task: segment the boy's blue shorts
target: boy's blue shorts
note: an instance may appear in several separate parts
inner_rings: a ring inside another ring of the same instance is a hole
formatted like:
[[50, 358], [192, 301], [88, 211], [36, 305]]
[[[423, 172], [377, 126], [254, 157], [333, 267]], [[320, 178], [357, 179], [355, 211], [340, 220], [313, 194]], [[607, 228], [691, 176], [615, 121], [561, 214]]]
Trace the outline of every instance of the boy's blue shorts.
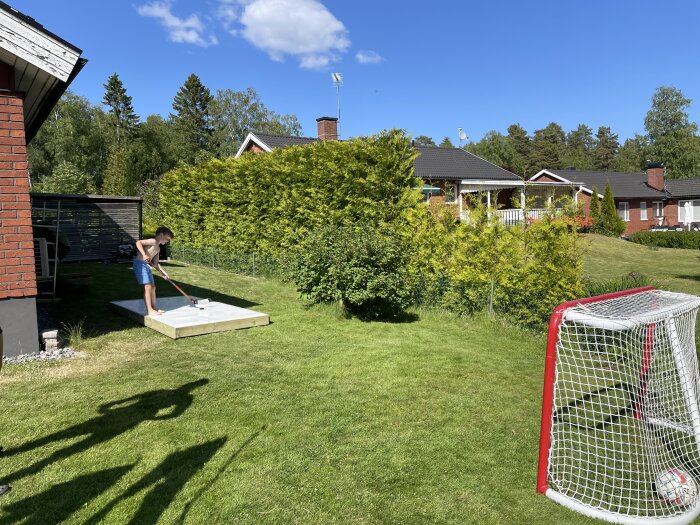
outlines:
[[133, 271], [136, 277], [137, 281], [140, 285], [150, 284], [154, 284], [154, 278], [150, 268], [148, 264], [144, 261], [137, 259], [133, 259]]

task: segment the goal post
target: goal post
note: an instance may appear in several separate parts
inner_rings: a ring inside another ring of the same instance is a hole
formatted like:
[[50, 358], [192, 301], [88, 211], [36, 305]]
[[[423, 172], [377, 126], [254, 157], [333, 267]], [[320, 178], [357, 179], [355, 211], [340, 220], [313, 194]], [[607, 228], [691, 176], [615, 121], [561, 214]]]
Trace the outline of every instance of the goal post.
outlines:
[[545, 365], [537, 490], [557, 502], [586, 515], [616, 523], [688, 523], [700, 514], [697, 486], [700, 482], [700, 380], [695, 342], [695, 324], [700, 297], [643, 287], [561, 303], [550, 318]]

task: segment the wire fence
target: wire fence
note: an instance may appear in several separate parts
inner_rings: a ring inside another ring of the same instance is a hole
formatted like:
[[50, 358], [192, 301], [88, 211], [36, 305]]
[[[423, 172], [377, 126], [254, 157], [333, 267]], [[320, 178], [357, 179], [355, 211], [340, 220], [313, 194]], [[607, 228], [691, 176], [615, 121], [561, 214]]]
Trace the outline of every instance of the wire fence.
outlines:
[[217, 269], [254, 277], [283, 277], [285, 267], [282, 261], [278, 258], [257, 253], [239, 253], [207, 248], [200, 248], [184, 245], [168, 245], [168, 256], [170, 260], [209, 267], [213, 269]]

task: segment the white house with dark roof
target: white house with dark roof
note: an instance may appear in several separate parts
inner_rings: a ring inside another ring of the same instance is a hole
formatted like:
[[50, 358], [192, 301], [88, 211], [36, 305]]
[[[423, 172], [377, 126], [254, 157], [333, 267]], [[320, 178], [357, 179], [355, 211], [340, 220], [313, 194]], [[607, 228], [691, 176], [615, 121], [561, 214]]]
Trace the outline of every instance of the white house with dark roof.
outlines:
[[[455, 212], [464, 218], [468, 212], [468, 195], [479, 194], [485, 203], [498, 208], [498, 213], [504, 222], [512, 224], [522, 221], [524, 217], [525, 193], [526, 183], [517, 175], [460, 148], [448, 148], [425, 146], [414, 146], [420, 153], [414, 162], [415, 175], [423, 181], [423, 190], [426, 200], [441, 201], [455, 206]], [[236, 158], [247, 152], [258, 153], [269, 152], [274, 149], [308, 144], [321, 140], [337, 140], [337, 119], [333, 117], [321, 117], [317, 119], [318, 131], [318, 138], [284, 136], [250, 132], [246, 137], [237, 153]], [[572, 183], [565, 183], [540, 181], [537, 185], [538, 192], [547, 188], [552, 192], [559, 191], [563, 188], [571, 194]], [[537, 217], [544, 213], [544, 209], [529, 210], [529, 216]]]

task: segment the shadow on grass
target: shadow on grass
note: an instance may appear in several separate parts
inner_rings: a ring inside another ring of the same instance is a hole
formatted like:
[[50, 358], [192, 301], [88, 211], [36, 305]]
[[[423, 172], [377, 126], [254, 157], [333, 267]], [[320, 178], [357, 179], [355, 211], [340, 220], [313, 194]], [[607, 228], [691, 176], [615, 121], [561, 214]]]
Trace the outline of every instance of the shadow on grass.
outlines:
[[82, 475], [70, 481], [55, 485], [43, 492], [9, 504], [5, 504], [1, 507], [6, 516], [0, 519], [0, 524], [9, 525], [22, 521], [25, 525], [43, 525], [51, 523], [62, 523], [78, 510], [111, 487], [125, 474], [132, 469], [134, 465], [125, 465], [88, 474]]
[[[116, 313], [110, 309], [110, 302], [114, 301], [143, 298], [144, 288], [136, 282], [130, 264], [116, 264], [84, 263], [64, 265], [64, 271], [87, 273], [92, 276], [93, 284], [88, 288], [62, 290], [60, 294], [61, 300], [53, 305], [46, 305], [49, 314], [59, 326], [76, 326], [82, 319], [85, 327], [84, 339], [96, 337], [109, 333], [129, 329], [135, 326], [133, 321]], [[189, 295], [212, 300], [244, 308], [255, 307], [257, 303], [176, 280], [177, 284]], [[155, 276], [157, 297], [181, 296], [174, 287], [159, 276]]]
[[156, 421], [177, 418], [193, 403], [192, 390], [208, 383], [208, 379], [201, 379], [183, 385], [177, 389], [148, 391], [123, 399], [101, 405], [98, 410], [101, 415], [63, 430], [12, 448], [3, 449], [1, 456], [6, 457], [31, 451], [55, 442], [85, 436], [82, 440], [58, 450], [49, 456], [12, 473], [2, 476], [2, 483], [11, 483], [17, 480], [37, 473], [50, 464], [83, 452], [95, 446], [110, 440], [146, 421]]
[[697, 275], [676, 275], [673, 277], [680, 279], [696, 281], [700, 281], [700, 274], [695, 274]]
[[98, 512], [85, 522], [86, 525], [101, 523], [115, 506], [126, 499], [130, 498], [147, 489], [151, 489], [145, 496], [140, 506], [128, 523], [138, 525], [155, 524], [190, 478], [203, 468], [214, 455], [226, 442], [227, 438], [220, 438], [203, 444], [172, 453], [151, 471], [129, 487], [126, 491], [113, 499]]
[[[189, 480], [207, 464], [211, 459], [228, 441], [224, 437], [169, 454], [164, 460], [85, 521], [86, 525], [102, 523], [116, 506], [128, 499], [148, 490], [140, 505], [128, 523], [134, 525], [156, 524]], [[127, 465], [80, 476], [68, 482], [58, 484], [43, 492], [4, 506], [7, 516], [0, 521], [0, 525], [15, 523], [21, 520], [32, 525], [62, 522], [118, 482], [123, 475], [132, 469], [135, 465]], [[206, 483], [187, 501], [176, 523], [183, 523], [192, 506], [220, 477], [240, 453], [266, 429], [264, 425], [239, 446], [219, 468], [211, 479]]]

